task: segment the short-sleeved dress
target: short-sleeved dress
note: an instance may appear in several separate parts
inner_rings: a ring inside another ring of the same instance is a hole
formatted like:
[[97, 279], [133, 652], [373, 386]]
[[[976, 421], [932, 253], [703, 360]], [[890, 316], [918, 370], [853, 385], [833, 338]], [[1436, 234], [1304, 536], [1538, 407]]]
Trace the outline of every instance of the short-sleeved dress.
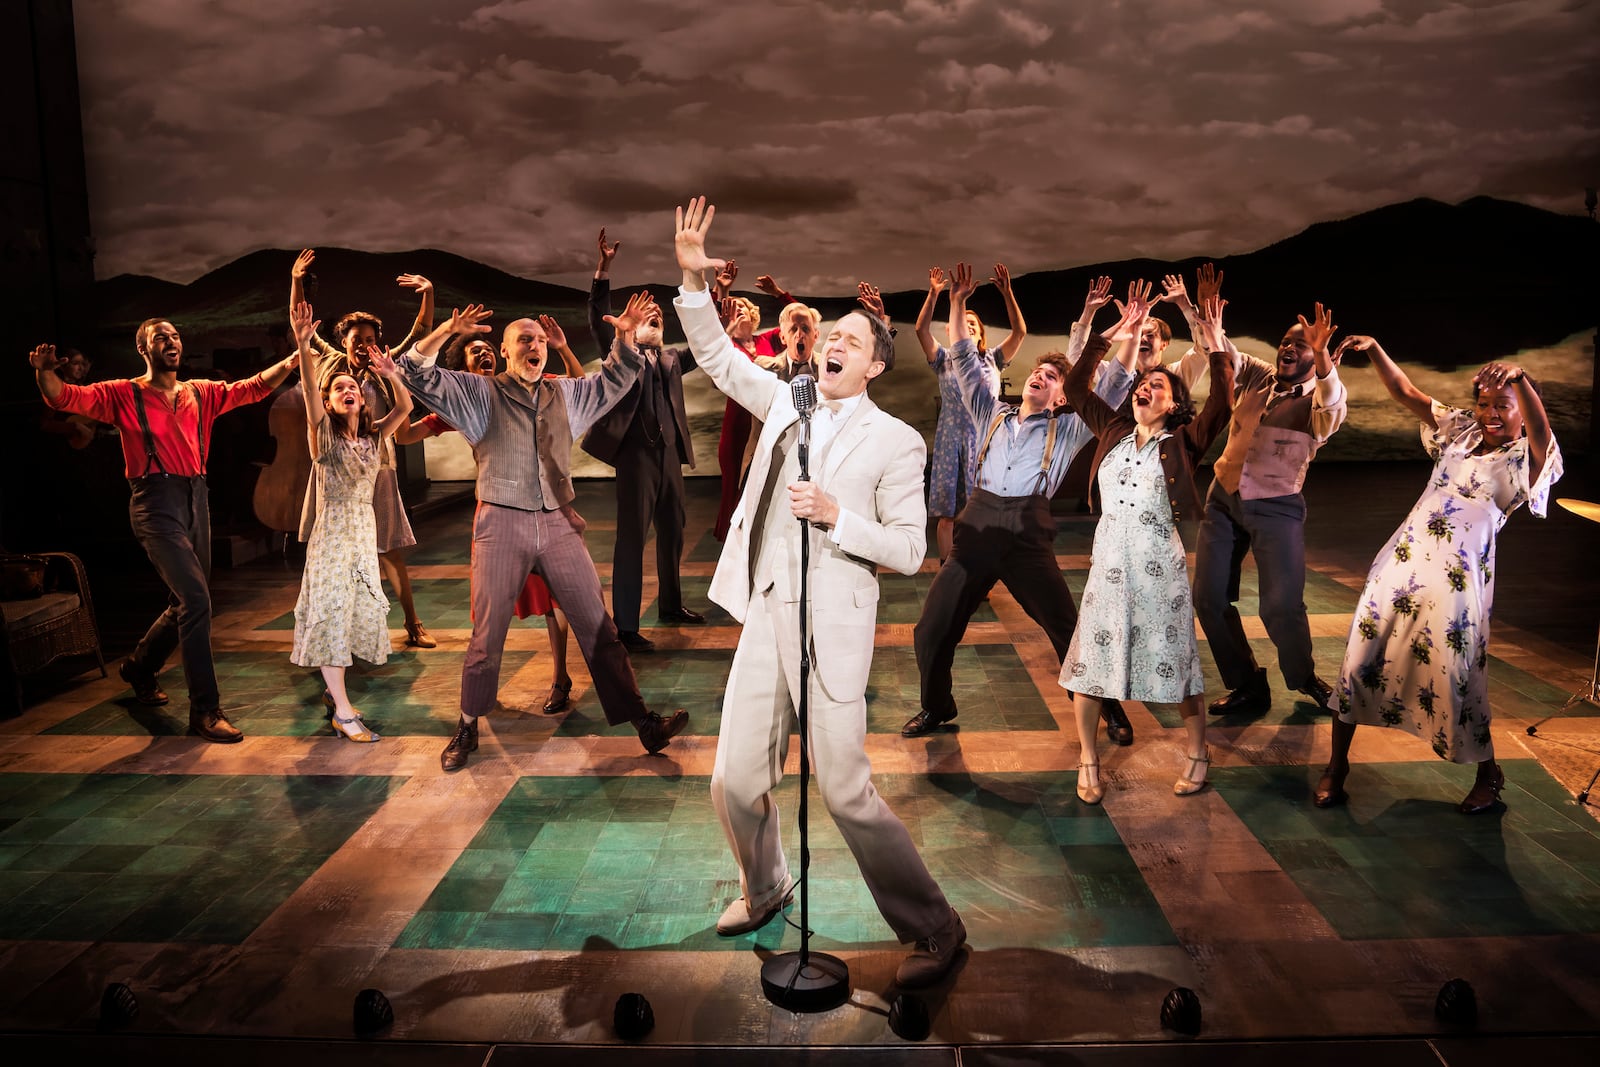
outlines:
[[1535, 515], [1545, 516], [1551, 486], [1562, 474], [1562, 458], [1553, 438], [1541, 473], [1532, 485], [1528, 478], [1529, 455], [1526, 437], [1479, 456], [1483, 432], [1470, 412], [1433, 403], [1436, 429], [1422, 427], [1423, 442], [1435, 464], [1427, 489], [1373, 562], [1352, 623], [1338, 686], [1342, 720], [1356, 724], [1398, 726], [1429, 741], [1438, 756], [1459, 763], [1479, 763], [1492, 756], [1486, 664], [1494, 583], [1496, 534], [1513, 511], [1526, 502]]
[[[940, 345], [931, 364], [938, 380], [940, 392], [940, 407], [930, 456], [928, 509], [930, 516], [948, 518], [957, 515], [969, 492], [974, 473], [970, 468], [972, 458], [976, 453], [978, 431], [963, 400], [958, 382], [959, 373], [946, 347]], [[985, 385], [991, 396], [998, 396], [1003, 357], [999, 349], [986, 349], [979, 356]]]
[[1059, 681], [1063, 688], [1097, 697], [1174, 704], [1203, 692], [1202, 670], [1194, 630], [1194, 615], [1184, 548], [1174, 520], [1159, 452], [1166, 432], [1137, 449], [1134, 432], [1108, 451], [1097, 474], [1103, 513], [1095, 532], [1089, 574], [1081, 601], [1079, 620], [1063, 663]]
[[372, 437], [351, 438], [336, 432], [326, 418], [318, 426], [313, 480], [317, 499], [317, 519], [309, 539], [299, 598], [296, 605], [292, 662], [303, 667], [349, 666], [354, 656], [378, 665], [385, 662], [392, 644], [387, 625], [388, 602], [381, 587], [373, 506], [373, 488], [381, 464], [378, 442]]

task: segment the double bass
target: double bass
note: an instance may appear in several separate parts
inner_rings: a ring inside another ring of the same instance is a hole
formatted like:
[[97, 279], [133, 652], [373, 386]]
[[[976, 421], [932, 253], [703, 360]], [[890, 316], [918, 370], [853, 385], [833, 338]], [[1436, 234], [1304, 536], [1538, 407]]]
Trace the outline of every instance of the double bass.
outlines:
[[307, 433], [307, 423], [301, 384], [285, 390], [273, 401], [268, 414], [268, 429], [276, 444], [273, 460], [263, 468], [257, 480], [253, 497], [253, 508], [258, 519], [270, 529], [292, 535], [298, 534], [305, 495], [312, 475], [312, 462]]

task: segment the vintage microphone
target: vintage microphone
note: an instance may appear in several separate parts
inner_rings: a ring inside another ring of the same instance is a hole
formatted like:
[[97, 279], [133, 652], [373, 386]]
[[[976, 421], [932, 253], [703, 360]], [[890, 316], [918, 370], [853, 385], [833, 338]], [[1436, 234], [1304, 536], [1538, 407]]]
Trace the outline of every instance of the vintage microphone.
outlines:
[[[848, 964], [833, 955], [810, 952], [809, 899], [808, 791], [810, 758], [808, 729], [810, 658], [808, 616], [808, 594], [810, 523], [801, 517], [801, 558], [799, 606], [800, 684], [797, 717], [800, 739], [800, 780], [798, 814], [800, 837], [800, 919], [801, 943], [799, 951], [772, 955], [761, 968], [763, 992], [771, 1002], [798, 1013], [830, 1010], [849, 998]], [[801, 373], [790, 382], [794, 406], [801, 417], [798, 452], [800, 481], [809, 481], [809, 461], [811, 418], [817, 404], [816, 380], [810, 373]], [[804, 341], [798, 348], [803, 358]]]

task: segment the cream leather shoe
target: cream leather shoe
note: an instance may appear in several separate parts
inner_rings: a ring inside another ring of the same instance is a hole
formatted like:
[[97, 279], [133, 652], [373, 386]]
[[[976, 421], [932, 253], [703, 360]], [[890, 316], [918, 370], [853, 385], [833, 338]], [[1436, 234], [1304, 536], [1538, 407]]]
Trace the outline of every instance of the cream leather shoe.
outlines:
[[728, 937], [737, 936], [760, 929], [768, 923], [793, 901], [792, 891], [787, 891], [763, 910], [756, 912], [751, 911], [748, 901], [741, 895], [730, 904], [716, 923], [716, 931], [721, 936]]

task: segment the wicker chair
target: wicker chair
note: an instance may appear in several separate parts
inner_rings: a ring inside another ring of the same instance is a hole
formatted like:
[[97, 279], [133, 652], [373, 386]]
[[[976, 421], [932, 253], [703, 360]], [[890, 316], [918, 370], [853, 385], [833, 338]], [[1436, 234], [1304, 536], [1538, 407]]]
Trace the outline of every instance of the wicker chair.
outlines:
[[45, 560], [43, 594], [23, 599], [0, 600], [0, 614], [3, 618], [6, 639], [3, 643], [18, 684], [18, 703], [20, 707], [20, 678], [37, 672], [63, 656], [93, 653], [104, 678], [107, 673], [100, 642], [88, 579], [83, 563], [73, 554], [61, 552], [30, 553], [32, 558]]

